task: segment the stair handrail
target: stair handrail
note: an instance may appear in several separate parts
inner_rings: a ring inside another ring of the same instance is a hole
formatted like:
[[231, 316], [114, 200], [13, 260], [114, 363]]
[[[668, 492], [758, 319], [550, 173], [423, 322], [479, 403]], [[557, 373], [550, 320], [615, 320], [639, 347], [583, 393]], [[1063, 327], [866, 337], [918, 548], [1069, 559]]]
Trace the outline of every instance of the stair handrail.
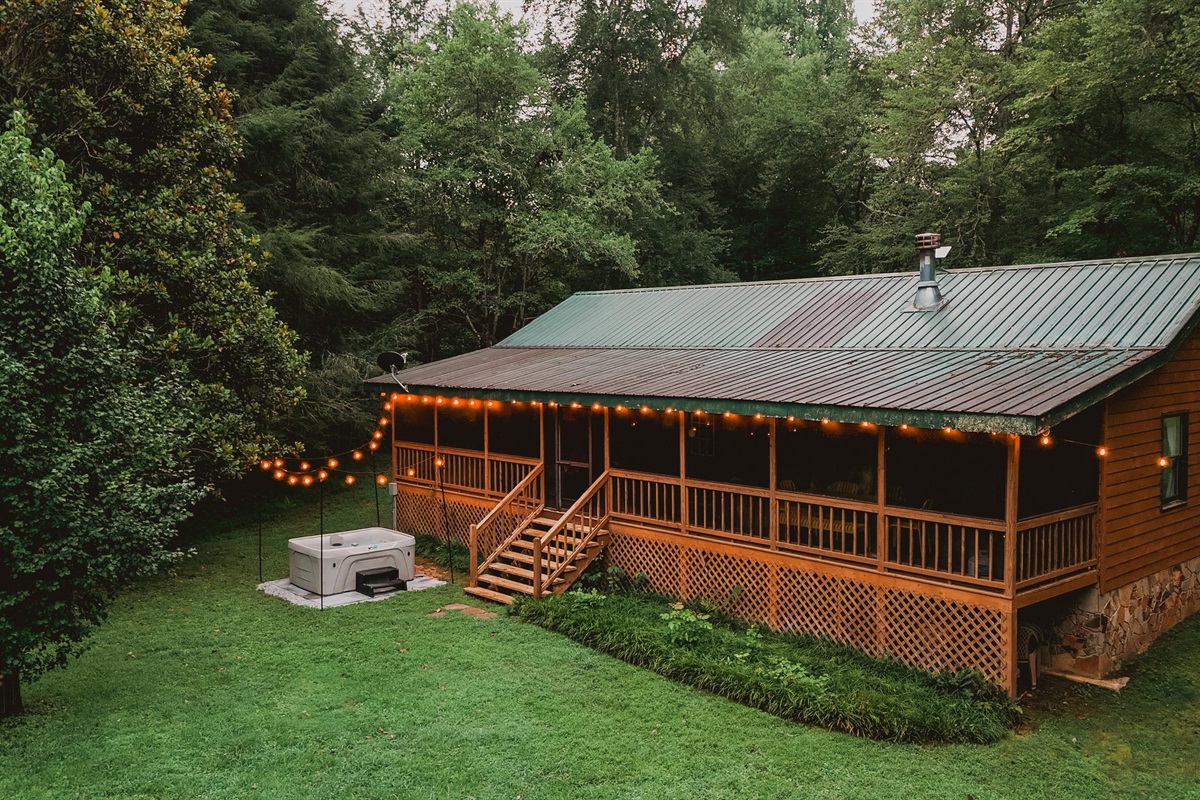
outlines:
[[543, 471], [543, 464], [538, 464], [519, 482], [477, 523], [469, 525], [469, 555], [470, 561], [469, 586], [476, 586], [478, 574], [487, 569], [510, 544], [518, 537], [520, 533], [544, 508], [544, 503], [536, 494], [528, 499], [534, 502], [534, 510], [526, 515], [503, 542], [486, 558], [482, 565], [478, 564], [478, 544], [479, 532], [487, 528], [520, 497], [524, 494], [526, 489], [540, 478]]
[[[599, 492], [605, 488], [610, 478], [610, 471], [606, 469], [548, 530], [540, 539], [540, 547], [536, 548], [533, 570], [536, 577], [541, 574], [541, 555], [556, 536], [560, 535], [564, 529], [591, 501]], [[588, 532], [549, 574], [545, 575], [535, 588], [534, 598], [540, 597], [540, 586], [553, 586], [564, 570], [591, 542], [596, 536], [600, 528], [604, 527], [609, 520], [611, 511], [607, 502], [603, 511], [590, 527]]]

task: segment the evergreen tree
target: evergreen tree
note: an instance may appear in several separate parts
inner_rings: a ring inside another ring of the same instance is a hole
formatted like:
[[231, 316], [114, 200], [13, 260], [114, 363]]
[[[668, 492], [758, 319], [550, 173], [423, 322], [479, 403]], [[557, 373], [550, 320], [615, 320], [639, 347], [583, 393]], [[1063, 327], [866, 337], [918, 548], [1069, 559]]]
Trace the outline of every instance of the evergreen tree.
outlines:
[[362, 420], [369, 417], [361, 402], [361, 381], [374, 366], [373, 354], [382, 349], [411, 347], [411, 342], [381, 334], [383, 309], [394, 307], [404, 287], [395, 280], [375, 206], [383, 157], [379, 94], [336, 23], [315, 0], [195, 0], [188, 7], [189, 43], [214, 58], [212, 76], [233, 92], [233, 124], [245, 143], [232, 186], [248, 210], [242, 222], [258, 240], [256, 283], [274, 294], [274, 304], [311, 356], [303, 401], [280, 425], [287, 438], [330, 450], [362, 436]]

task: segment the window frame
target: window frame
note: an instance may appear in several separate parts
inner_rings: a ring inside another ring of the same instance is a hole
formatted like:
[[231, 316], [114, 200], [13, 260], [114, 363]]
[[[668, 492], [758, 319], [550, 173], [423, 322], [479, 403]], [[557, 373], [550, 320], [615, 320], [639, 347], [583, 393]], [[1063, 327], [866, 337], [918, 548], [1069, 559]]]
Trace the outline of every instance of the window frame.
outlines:
[[[1166, 466], [1161, 467], [1160, 492], [1160, 510], [1164, 511], [1185, 506], [1188, 500], [1188, 446], [1189, 428], [1188, 411], [1174, 411], [1161, 414], [1160, 420], [1160, 439], [1161, 457], [1169, 461]], [[1170, 455], [1167, 451], [1166, 443], [1167, 421], [1171, 419], [1178, 419], [1180, 428], [1179, 453]], [[1175, 475], [1176, 492], [1168, 497], [1166, 493], [1168, 469]]]

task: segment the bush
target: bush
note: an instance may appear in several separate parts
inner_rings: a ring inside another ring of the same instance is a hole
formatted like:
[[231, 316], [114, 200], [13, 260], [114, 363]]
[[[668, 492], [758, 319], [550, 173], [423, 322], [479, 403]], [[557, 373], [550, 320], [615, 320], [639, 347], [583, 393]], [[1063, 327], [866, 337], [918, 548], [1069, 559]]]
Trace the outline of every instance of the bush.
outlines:
[[1017, 704], [976, 672], [930, 675], [895, 662], [871, 658], [860, 652], [825, 640], [774, 633], [753, 626], [725, 624], [662, 596], [621, 593], [609, 594], [570, 592], [537, 600], [527, 598], [510, 608], [511, 614], [640, 667], [650, 669], [672, 679], [791, 720], [876, 739], [912, 742], [994, 742], [1005, 736], [1017, 720]]

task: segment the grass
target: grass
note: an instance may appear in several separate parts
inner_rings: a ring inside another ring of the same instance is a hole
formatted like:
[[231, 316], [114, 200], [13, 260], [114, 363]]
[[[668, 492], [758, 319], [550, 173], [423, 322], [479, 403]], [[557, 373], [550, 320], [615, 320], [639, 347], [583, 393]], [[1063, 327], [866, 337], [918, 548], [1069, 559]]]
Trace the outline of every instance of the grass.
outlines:
[[878, 739], [917, 742], [993, 742], [1005, 736], [1018, 718], [1015, 704], [976, 673], [932, 676], [894, 663], [869, 658], [854, 650], [812, 638], [775, 634], [720, 621], [717, 614], [698, 616], [692, 609], [653, 594], [573, 592], [515, 605], [520, 617], [593, 648], [678, 681], [793, 720]]
[[[0, 798], [29, 798], [716, 798], [1197, 798], [1200, 786], [1200, 617], [1170, 632], [1131, 668], [1132, 682], [1121, 694], [1049, 680], [1026, 713], [1026, 727], [993, 745], [920, 746], [872, 741], [800, 725], [670, 681], [581, 646], [560, 635], [504, 616], [481, 621], [454, 612], [432, 619], [425, 615], [465, 596], [453, 586], [327, 611], [298, 608], [257, 592], [256, 526], [236, 521], [211, 521], [193, 541], [198, 553], [171, 576], [149, 582], [124, 595], [85, 656], [26, 688], [27, 716], [0, 724]], [[267, 578], [286, 574], [285, 539], [317, 530], [316, 507], [276, 504], [264, 529]], [[326, 498], [328, 530], [374, 524], [370, 494], [345, 493]]]

